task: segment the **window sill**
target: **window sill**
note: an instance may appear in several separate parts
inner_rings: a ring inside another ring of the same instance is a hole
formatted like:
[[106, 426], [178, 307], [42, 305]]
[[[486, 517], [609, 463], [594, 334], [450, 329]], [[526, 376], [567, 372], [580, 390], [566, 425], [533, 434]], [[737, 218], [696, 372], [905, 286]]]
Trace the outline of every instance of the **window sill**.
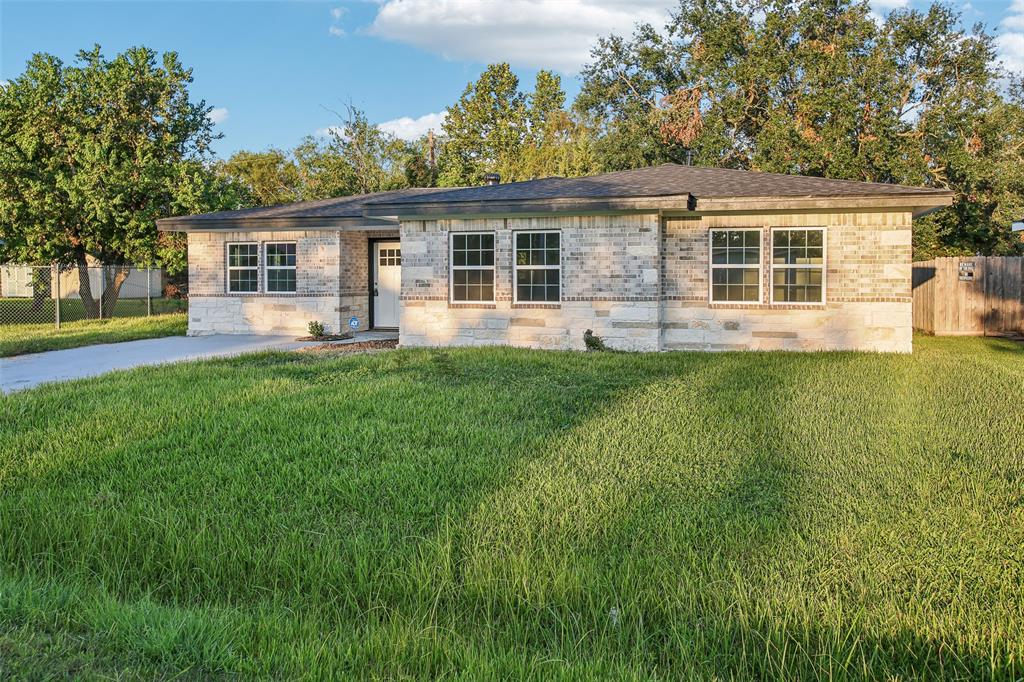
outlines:
[[449, 302], [449, 309], [496, 309], [496, 303], [492, 302]]
[[513, 303], [511, 307], [514, 309], [560, 309], [562, 306], [560, 302], [552, 302], [548, 303], [542, 302], [523, 302], [519, 303]]
[[770, 307], [769, 305], [761, 302], [712, 302], [707, 305], [712, 309], [765, 309]]
[[824, 310], [828, 307], [826, 303], [809, 303], [807, 304], [795, 303], [720, 303], [709, 303], [708, 307], [711, 309], [749, 309], [772, 310]]
[[230, 292], [230, 291], [220, 295], [227, 297], [233, 297], [237, 296], [246, 297], [284, 297], [319, 296], [323, 296], [323, 294], [307, 294], [296, 292], [267, 292], [263, 291], [259, 292]]

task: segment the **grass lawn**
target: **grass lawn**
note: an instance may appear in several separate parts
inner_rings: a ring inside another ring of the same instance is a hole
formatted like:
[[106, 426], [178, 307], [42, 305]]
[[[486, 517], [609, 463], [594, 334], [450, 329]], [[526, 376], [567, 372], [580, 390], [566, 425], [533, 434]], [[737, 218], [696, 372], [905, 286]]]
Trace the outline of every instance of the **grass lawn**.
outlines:
[[580, 354], [503, 349], [411, 350], [326, 358], [308, 354], [272, 354], [140, 370], [0, 397], [0, 677], [272, 677], [520, 679], [580, 678], [914, 678], [1013, 679], [1024, 676], [1024, 347], [1002, 340], [921, 338], [912, 357], [859, 354]]
[[128, 317], [105, 320], [86, 320], [62, 323], [60, 331], [53, 324], [19, 325], [0, 325], [0, 358], [30, 353], [71, 348], [90, 345], [185, 334], [187, 327], [187, 315], [183, 313], [170, 313], [151, 317]]
[[[39, 324], [48, 323], [52, 325], [55, 319], [55, 302], [51, 299], [45, 299], [36, 305], [32, 298], [0, 298], [0, 326], [26, 324]], [[104, 314], [105, 318], [137, 317], [147, 315], [147, 301], [143, 299], [119, 298], [115, 304], [113, 314], [106, 310]], [[60, 305], [61, 323], [86, 320], [84, 303], [79, 299], [62, 299]], [[187, 308], [187, 301], [183, 299], [154, 298], [151, 302], [151, 310], [154, 315], [175, 312], [185, 312]]]

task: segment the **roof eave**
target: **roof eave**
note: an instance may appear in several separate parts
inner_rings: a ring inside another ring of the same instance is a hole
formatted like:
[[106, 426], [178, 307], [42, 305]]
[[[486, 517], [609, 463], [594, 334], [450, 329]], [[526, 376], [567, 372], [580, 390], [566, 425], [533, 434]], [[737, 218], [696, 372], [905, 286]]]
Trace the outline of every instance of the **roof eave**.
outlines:
[[395, 219], [429, 219], [462, 218], [477, 216], [499, 217], [508, 216], [520, 217], [563, 214], [576, 215], [610, 213], [648, 212], [670, 209], [687, 210], [691, 200], [689, 193], [669, 196], [609, 198], [594, 199], [588, 198], [564, 198], [533, 200], [438, 202], [416, 202], [388, 203], [384, 202], [369, 204], [364, 208], [364, 214], [367, 218], [388, 217]]
[[264, 218], [231, 218], [217, 219], [213, 218], [195, 219], [188, 217], [165, 218], [157, 221], [157, 228], [161, 231], [190, 232], [259, 231], [293, 231], [316, 230], [338, 231], [388, 229], [397, 227], [396, 220], [384, 218], [370, 218], [359, 216], [346, 216], [344, 217], [286, 217]]
[[954, 196], [952, 192], [922, 193], [827, 197], [817, 196], [795, 197], [772, 196], [750, 197], [712, 197], [698, 198], [694, 208], [694, 212], [731, 212], [809, 210], [857, 209], [889, 210], [898, 209], [911, 211], [915, 218], [953, 204]]

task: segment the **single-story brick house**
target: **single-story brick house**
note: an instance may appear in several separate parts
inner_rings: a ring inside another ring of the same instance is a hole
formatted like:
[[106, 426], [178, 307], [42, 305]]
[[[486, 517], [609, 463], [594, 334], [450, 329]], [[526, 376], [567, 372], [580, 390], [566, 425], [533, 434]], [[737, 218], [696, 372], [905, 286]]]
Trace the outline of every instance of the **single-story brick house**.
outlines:
[[668, 164], [581, 178], [556, 178], [456, 189], [412, 189], [160, 220], [160, 230], [187, 231], [190, 293], [189, 333], [300, 333], [315, 319], [331, 330], [345, 329], [354, 316], [360, 329], [397, 329], [402, 346], [504, 344], [549, 348], [582, 348], [584, 330], [591, 329], [612, 347], [648, 351], [680, 349], [854, 349], [903, 352], [911, 351], [911, 219], [952, 203], [952, 193], [942, 190]]

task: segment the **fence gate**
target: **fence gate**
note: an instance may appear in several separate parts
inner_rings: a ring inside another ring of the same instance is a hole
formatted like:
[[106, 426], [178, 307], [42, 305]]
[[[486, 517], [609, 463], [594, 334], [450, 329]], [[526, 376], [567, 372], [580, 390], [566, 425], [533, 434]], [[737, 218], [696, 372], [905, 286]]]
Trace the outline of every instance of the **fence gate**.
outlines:
[[938, 335], [1024, 335], [1024, 257], [987, 257], [977, 256], [940, 258], [913, 263], [913, 325], [915, 329]]

